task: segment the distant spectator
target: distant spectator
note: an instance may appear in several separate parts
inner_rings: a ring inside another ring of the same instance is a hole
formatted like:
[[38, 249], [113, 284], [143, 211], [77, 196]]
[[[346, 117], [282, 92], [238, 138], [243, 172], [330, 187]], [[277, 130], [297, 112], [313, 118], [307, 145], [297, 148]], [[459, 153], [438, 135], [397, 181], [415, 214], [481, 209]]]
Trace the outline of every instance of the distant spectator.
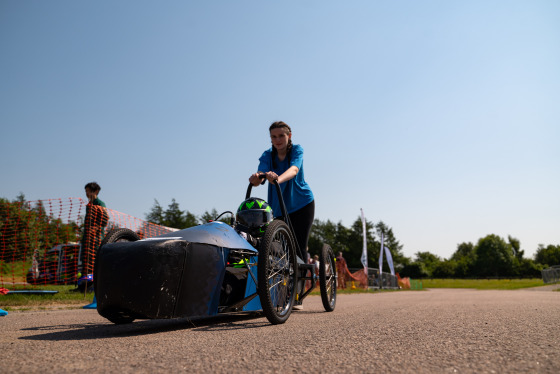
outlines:
[[337, 277], [338, 283], [337, 287], [340, 288], [346, 288], [346, 281], [347, 265], [346, 261], [343, 257], [342, 252], [338, 252], [338, 254], [336, 258]]
[[100, 244], [104, 237], [104, 230], [108, 222], [108, 216], [105, 203], [98, 198], [101, 187], [95, 182], [91, 182], [85, 185], [85, 192], [88, 199], [84, 221], [84, 229], [81, 242], [82, 246], [82, 262], [83, 266], [82, 270], [85, 275], [93, 273], [93, 267], [95, 256]]
[[318, 255], [314, 255], [313, 258], [313, 264], [315, 267], [315, 272], [318, 276], [319, 272], [320, 263], [319, 261], [319, 257]]

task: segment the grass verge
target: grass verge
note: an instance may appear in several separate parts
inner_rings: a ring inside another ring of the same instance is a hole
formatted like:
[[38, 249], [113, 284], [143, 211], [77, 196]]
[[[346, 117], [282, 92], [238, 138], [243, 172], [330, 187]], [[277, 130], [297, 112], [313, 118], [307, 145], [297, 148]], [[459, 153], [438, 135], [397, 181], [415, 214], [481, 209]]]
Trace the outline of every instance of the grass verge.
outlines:
[[[84, 299], [84, 292], [75, 292], [75, 285], [54, 285], [50, 286], [34, 286], [32, 290], [54, 290], [59, 292], [55, 294], [14, 294], [0, 295], [0, 309], [8, 311], [21, 310], [36, 310], [58, 308], [75, 308], [91, 303], [93, 299], [93, 293], [87, 293]], [[11, 288], [9, 290], [15, 290]]]
[[426, 279], [422, 280], [423, 288], [466, 288], [484, 290], [511, 290], [543, 286], [545, 285], [542, 279], [538, 278], [532, 279]]

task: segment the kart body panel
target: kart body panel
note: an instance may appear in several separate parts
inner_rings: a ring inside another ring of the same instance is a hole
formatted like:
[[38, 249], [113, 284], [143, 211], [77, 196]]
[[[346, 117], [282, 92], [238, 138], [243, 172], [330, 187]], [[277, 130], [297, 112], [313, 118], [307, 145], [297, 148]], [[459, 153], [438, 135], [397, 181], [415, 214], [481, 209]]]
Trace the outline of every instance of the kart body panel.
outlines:
[[[225, 309], [224, 300], [233, 303], [256, 292], [256, 286], [252, 276], [245, 274], [239, 275], [240, 280], [230, 283], [232, 267], [228, 263], [229, 256], [234, 252], [243, 252], [249, 260], [249, 265], [256, 279], [256, 262], [258, 251], [243, 238], [230, 226], [221, 222], [211, 222], [206, 224], [162, 235], [157, 237], [131, 242], [118, 242], [106, 244], [100, 248], [97, 259], [95, 280], [98, 312], [105, 317], [124, 315], [137, 319], [177, 318], [182, 317], [193, 318], [213, 316]], [[262, 309], [257, 295], [243, 307], [244, 312]], [[235, 300], [225, 298], [226, 282], [230, 292], [241, 295]], [[243, 273], [243, 269], [238, 269], [237, 273]]]
[[207, 244], [225, 248], [247, 250], [255, 253], [259, 252], [253, 247], [234, 230], [231, 226], [219, 221], [214, 221], [205, 224], [161, 235], [153, 238], [144, 239], [140, 241], [164, 240], [171, 238], [184, 240], [189, 242], [196, 243]]

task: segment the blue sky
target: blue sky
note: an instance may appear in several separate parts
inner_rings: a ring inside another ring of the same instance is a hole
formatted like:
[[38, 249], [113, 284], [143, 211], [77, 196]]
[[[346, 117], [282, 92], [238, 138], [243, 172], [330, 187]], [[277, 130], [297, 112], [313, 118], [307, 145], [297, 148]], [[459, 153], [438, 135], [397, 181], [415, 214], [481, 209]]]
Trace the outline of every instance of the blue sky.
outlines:
[[[157, 200], [165, 207], [174, 197], [182, 208], [198, 215], [209, 209], [234, 210], [243, 199], [249, 175], [256, 169], [259, 155], [269, 146], [268, 124], [281, 119], [292, 126], [294, 142], [305, 147], [304, 171], [316, 198], [316, 219], [340, 221], [349, 227], [363, 209], [370, 222], [382, 220], [392, 228], [407, 257], [426, 250], [448, 259], [460, 242], [473, 242], [490, 233], [518, 238], [528, 258], [533, 255], [539, 244], [560, 244], [560, 103], [560, 3], [556, 1], [227, 1], [197, 2], [175, 1], [0, 1], [0, 197], [13, 199], [22, 191], [28, 200], [65, 197], [84, 197], [83, 186], [93, 179], [102, 185], [100, 197], [113, 209], [143, 218]], [[255, 195], [265, 197], [265, 189], [260, 187]]]

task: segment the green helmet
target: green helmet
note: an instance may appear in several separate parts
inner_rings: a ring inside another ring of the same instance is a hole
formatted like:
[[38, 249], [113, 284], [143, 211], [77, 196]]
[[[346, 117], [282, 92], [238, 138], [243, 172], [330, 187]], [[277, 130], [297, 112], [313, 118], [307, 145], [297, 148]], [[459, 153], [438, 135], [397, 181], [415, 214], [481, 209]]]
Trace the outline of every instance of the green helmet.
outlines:
[[250, 198], [242, 202], [237, 211], [236, 218], [237, 226], [240, 230], [250, 234], [253, 236], [258, 237], [263, 235], [266, 227], [274, 218], [272, 209], [267, 202], [259, 198]]

